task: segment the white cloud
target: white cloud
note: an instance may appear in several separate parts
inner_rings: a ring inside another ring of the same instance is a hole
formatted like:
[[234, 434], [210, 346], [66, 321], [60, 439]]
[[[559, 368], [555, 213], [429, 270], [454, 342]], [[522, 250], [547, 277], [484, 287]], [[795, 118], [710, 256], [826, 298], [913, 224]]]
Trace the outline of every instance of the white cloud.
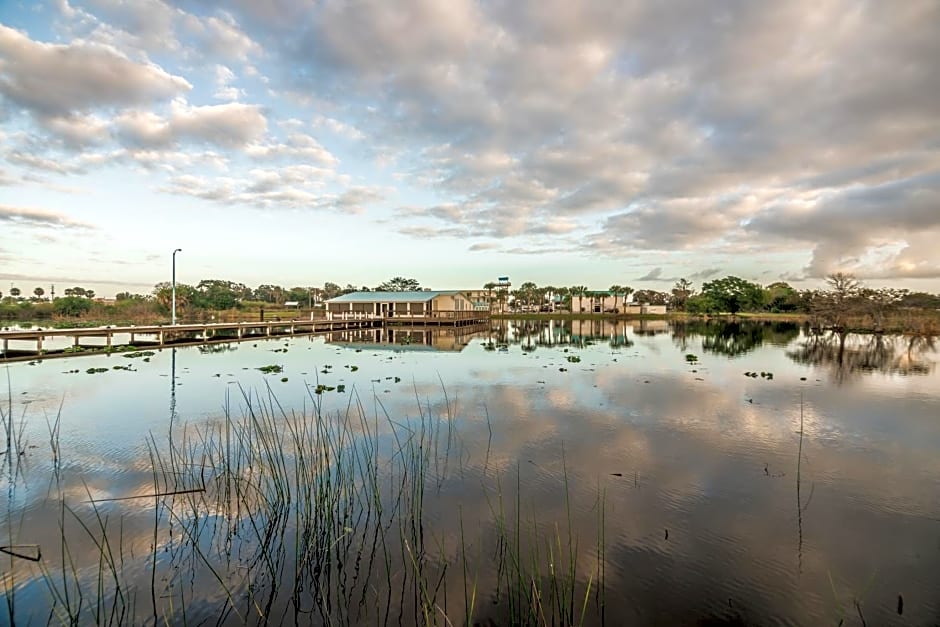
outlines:
[[311, 123], [314, 128], [319, 128], [326, 129], [335, 134], [353, 140], [359, 140], [365, 137], [364, 133], [358, 129], [337, 119], [318, 114], [313, 119]]
[[214, 80], [216, 88], [213, 97], [217, 99], [233, 101], [238, 100], [243, 93], [242, 90], [231, 85], [231, 82], [235, 80], [236, 76], [232, 70], [226, 66], [222, 65], [216, 65], [214, 70], [215, 78]]
[[77, 221], [62, 213], [38, 209], [12, 206], [0, 204], [0, 224], [45, 227], [54, 227], [59, 228], [68, 227], [91, 228], [87, 224]]
[[257, 159], [301, 159], [328, 167], [334, 167], [339, 163], [338, 159], [325, 148], [312, 136], [298, 132], [288, 134], [286, 142], [276, 143], [255, 143], [246, 147], [246, 153]]
[[211, 16], [203, 19], [191, 14], [186, 14], [182, 19], [182, 28], [188, 37], [195, 41], [196, 45], [207, 55], [224, 58], [229, 58], [245, 62], [250, 58], [260, 55], [263, 51], [260, 45], [245, 33], [231, 14], [222, 12], [217, 16]]
[[66, 45], [37, 42], [17, 30], [0, 25], [0, 95], [42, 117], [60, 117], [101, 107], [135, 105], [168, 99], [190, 90], [192, 86], [184, 78], [171, 75], [155, 64], [133, 61], [114, 48], [77, 41]]
[[92, 115], [72, 114], [73, 115], [43, 118], [39, 121], [43, 127], [61, 139], [67, 144], [76, 148], [103, 143], [111, 138], [107, 121], [99, 116]]
[[259, 106], [236, 103], [200, 106], [193, 106], [180, 102], [174, 102], [169, 117], [163, 117], [148, 111], [131, 110], [125, 111], [116, 119], [116, 125], [122, 138], [136, 146], [158, 148], [175, 145], [180, 142], [206, 143], [227, 148], [243, 148], [263, 137], [267, 129], [267, 121]]

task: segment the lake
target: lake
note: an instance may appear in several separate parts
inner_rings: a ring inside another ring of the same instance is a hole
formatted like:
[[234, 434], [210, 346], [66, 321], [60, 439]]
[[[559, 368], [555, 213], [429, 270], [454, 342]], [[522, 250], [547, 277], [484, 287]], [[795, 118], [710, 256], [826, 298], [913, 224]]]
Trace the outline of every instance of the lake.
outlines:
[[933, 337], [815, 334], [792, 323], [688, 323], [581, 321], [493, 321], [489, 331], [368, 330], [4, 365], [2, 417], [8, 448], [1, 458], [6, 486], [0, 542], [4, 600], [0, 623], [233, 624], [587, 624], [922, 625], [940, 623], [940, 358]]

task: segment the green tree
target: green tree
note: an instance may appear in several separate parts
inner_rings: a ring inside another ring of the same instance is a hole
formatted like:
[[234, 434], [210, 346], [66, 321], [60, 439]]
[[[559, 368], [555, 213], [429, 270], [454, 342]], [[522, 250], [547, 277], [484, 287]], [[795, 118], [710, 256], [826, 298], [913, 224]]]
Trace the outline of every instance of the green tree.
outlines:
[[263, 284], [257, 287], [253, 292], [254, 299], [270, 303], [275, 303], [280, 304], [284, 302], [285, 291], [283, 287], [277, 285]]
[[623, 288], [620, 284], [613, 284], [608, 288], [614, 298], [614, 308], [615, 312], [620, 312], [617, 304], [617, 300]]
[[743, 310], [752, 310], [760, 308], [763, 302], [763, 291], [759, 285], [734, 276], [730, 276], [705, 283], [702, 287], [702, 294], [711, 300], [720, 311], [735, 314]]
[[417, 291], [421, 290], [420, 284], [416, 279], [397, 276], [382, 283], [375, 288], [376, 291], [390, 291], [394, 292], [413, 291]]
[[765, 287], [763, 291], [763, 297], [764, 305], [770, 312], [792, 312], [798, 310], [800, 297], [798, 292], [786, 282], [775, 282]]
[[116, 294], [115, 299], [117, 302], [126, 301], [142, 301], [147, 300], [146, 296], [140, 294], [127, 292], [120, 292]]
[[34, 294], [37, 300], [42, 300], [43, 297], [45, 292], [43, 288], [37, 286], [33, 291]]
[[525, 303], [526, 307], [530, 307], [533, 300], [537, 298], [537, 293], [538, 287], [534, 282], [528, 281], [521, 284], [516, 292], [518, 297], [520, 297]]
[[667, 293], [654, 290], [640, 290], [634, 293], [635, 301], [639, 303], [645, 303], [653, 305], [668, 305], [671, 298], [671, 296]]
[[633, 288], [626, 286], [615, 284], [610, 286], [609, 291], [614, 295], [614, 309], [618, 311], [620, 310], [617, 305], [617, 298], [622, 297], [622, 304], [626, 305], [627, 298], [634, 292]]
[[[188, 308], [198, 299], [198, 293], [195, 287], [187, 284], [176, 283], [176, 295], [177, 313]], [[172, 284], [169, 282], [160, 282], [154, 286], [153, 295], [158, 304], [164, 311], [169, 312], [171, 308], [172, 300]]]
[[702, 294], [697, 294], [689, 297], [685, 304], [685, 310], [690, 313], [698, 315], [706, 314], [715, 312], [719, 310], [718, 306], [709, 296]]
[[233, 309], [239, 305], [241, 295], [245, 289], [244, 285], [223, 280], [212, 279], [200, 281], [196, 287], [196, 296], [192, 304], [199, 308], [218, 310]]
[[21, 294], [21, 290], [17, 287], [11, 287], [10, 292], [10, 296], [17, 299], [19, 298]]
[[76, 296], [67, 296], [65, 297], [56, 299], [53, 304], [53, 310], [55, 314], [64, 316], [77, 317], [91, 310], [92, 304], [87, 298]]
[[323, 299], [328, 300], [334, 298], [342, 294], [342, 288], [338, 284], [330, 282], [326, 282], [323, 287], [322, 294]]

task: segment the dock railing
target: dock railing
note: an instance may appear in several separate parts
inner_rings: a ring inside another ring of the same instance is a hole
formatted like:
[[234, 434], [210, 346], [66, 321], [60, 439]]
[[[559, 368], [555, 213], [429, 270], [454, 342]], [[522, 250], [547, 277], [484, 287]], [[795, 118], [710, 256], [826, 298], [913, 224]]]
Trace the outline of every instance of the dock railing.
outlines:
[[424, 320], [451, 321], [478, 320], [490, 317], [490, 312], [484, 311], [469, 310], [467, 311], [434, 311], [423, 313], [401, 313], [395, 312], [385, 316], [360, 312], [328, 312], [327, 320]]

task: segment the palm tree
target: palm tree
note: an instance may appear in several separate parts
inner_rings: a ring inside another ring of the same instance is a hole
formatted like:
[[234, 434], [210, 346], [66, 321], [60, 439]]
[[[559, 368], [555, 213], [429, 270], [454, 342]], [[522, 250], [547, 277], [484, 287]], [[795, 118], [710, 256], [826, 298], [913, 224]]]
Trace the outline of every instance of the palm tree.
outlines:
[[531, 302], [537, 291], [537, 286], [534, 282], [528, 281], [519, 286], [518, 292], [521, 297], [525, 299], [527, 309], [531, 306]]
[[620, 286], [620, 290], [622, 297], [624, 308], [626, 307], [627, 298], [636, 290], [628, 286]]
[[617, 306], [617, 298], [624, 288], [618, 284], [614, 284], [609, 287], [609, 291], [613, 294], [614, 298], [614, 307], [615, 313], [619, 313], [619, 310]]
[[20, 289], [16, 287], [12, 287], [9, 292], [11, 297], [15, 298], [19, 297], [21, 293]]
[[38, 300], [41, 300], [44, 294], [45, 293], [43, 288], [41, 287], [36, 287], [33, 291], [33, 292], [35, 296]]

